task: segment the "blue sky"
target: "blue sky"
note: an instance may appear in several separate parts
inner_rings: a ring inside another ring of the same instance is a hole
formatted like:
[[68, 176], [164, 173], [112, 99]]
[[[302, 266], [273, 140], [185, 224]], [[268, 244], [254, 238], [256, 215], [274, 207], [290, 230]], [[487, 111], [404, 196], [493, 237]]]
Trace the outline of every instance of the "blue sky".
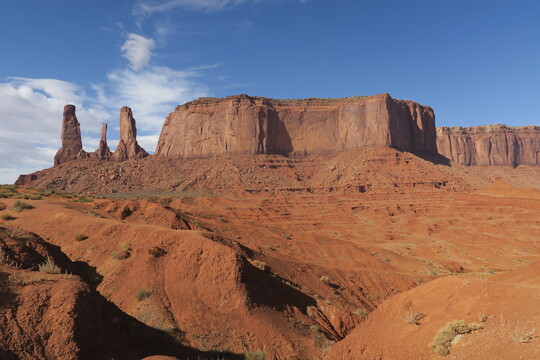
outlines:
[[18, 174], [51, 167], [54, 154], [59, 147], [62, 108], [67, 102], [76, 104], [86, 150], [93, 151], [98, 143], [101, 122], [108, 122], [110, 146], [114, 147], [117, 140], [118, 112], [122, 105], [132, 106], [138, 127], [140, 144], [152, 153], [164, 118], [175, 106], [201, 96], [221, 97], [240, 93], [277, 98], [340, 97], [388, 92], [394, 97], [411, 100], [434, 107], [438, 126], [468, 126], [498, 123], [513, 125], [538, 125], [540, 116], [537, 109], [540, 83], [540, 5], [539, 1], [465, 0], [371, 0], [104, 0], [84, 1], [62, 0], [1, 0], [0, 6], [0, 183], [14, 182]]

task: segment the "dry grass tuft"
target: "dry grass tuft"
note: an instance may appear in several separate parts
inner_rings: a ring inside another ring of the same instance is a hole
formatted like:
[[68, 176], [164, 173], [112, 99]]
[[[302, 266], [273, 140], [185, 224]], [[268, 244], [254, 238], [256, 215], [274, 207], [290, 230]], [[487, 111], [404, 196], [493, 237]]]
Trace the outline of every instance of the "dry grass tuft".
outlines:
[[46, 261], [38, 266], [38, 271], [43, 272], [51, 274], [59, 274], [61, 273], [61, 269], [54, 263], [54, 260], [49, 257], [47, 257]]
[[469, 333], [475, 330], [483, 329], [484, 325], [480, 323], [467, 323], [463, 320], [453, 320], [448, 322], [444, 327], [440, 329], [430, 345], [438, 355], [449, 355], [452, 342], [457, 335]]

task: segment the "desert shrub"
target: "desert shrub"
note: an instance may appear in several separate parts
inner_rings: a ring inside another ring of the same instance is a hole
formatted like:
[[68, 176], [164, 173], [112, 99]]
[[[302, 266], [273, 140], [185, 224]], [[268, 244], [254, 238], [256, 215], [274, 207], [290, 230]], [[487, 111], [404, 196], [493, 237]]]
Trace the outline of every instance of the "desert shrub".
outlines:
[[257, 260], [254, 260], [252, 264], [257, 268], [262, 271], [267, 271], [269, 268], [267, 264], [265, 262]]
[[126, 259], [130, 257], [130, 253], [127, 251], [121, 251], [117, 252], [113, 252], [111, 253], [111, 257], [117, 260], [122, 260]]
[[140, 288], [135, 295], [135, 296], [139, 302], [147, 298], [151, 295], [151, 291], [144, 288]]
[[34, 195], [29, 198], [32, 200], [42, 200], [42, 195]]
[[24, 240], [28, 238], [28, 233], [18, 227], [17, 227], [7, 233], [9, 236], [14, 239], [20, 240]]
[[2, 248], [0, 248], [0, 265], [3, 265], [8, 266], [10, 264], [10, 260], [7, 256]]
[[330, 284], [330, 279], [329, 277], [325, 275], [326, 276], [321, 276], [320, 281], [325, 284], [327, 285]]
[[88, 236], [82, 233], [77, 233], [74, 237], [75, 240], [78, 241], [82, 241], [88, 239]]
[[536, 328], [533, 328], [529, 330], [526, 330], [524, 326], [523, 326], [518, 322], [516, 325], [514, 332], [511, 335], [512, 339], [517, 343], [527, 343], [531, 342], [533, 338], [537, 337], [535, 336]]
[[7, 198], [8, 197], [4, 192], [0, 192], [0, 198]]
[[164, 256], [167, 252], [167, 251], [159, 247], [152, 247], [152, 248], [148, 250], [148, 253], [154, 257], [156, 257], [156, 258]]
[[449, 355], [452, 342], [457, 335], [469, 333], [475, 330], [482, 329], [485, 325], [478, 323], [467, 323], [463, 320], [452, 320], [439, 330], [435, 337], [430, 345], [438, 355]]
[[80, 194], [78, 195], [76, 200], [79, 202], [86, 203], [84, 202], [89, 202], [93, 201], [93, 199], [88, 197], [84, 194]]
[[27, 280], [25, 278], [22, 274], [12, 273], [14, 274], [9, 275], [8, 279], [11, 283], [15, 285], [19, 285], [23, 286], [28, 284]]
[[266, 356], [264, 351], [258, 350], [260, 351], [250, 351], [245, 354], [245, 360], [265, 360]]
[[1, 214], [0, 215], [0, 219], [5, 220], [3, 221], [7, 221], [17, 219], [14, 216], [9, 213], [5, 212]]
[[122, 250], [128, 252], [132, 250], [131, 245], [130, 243], [125, 243], [123, 244], [122, 245]]
[[407, 323], [416, 325], [420, 325], [420, 320], [424, 318], [425, 314], [422, 312], [417, 312], [413, 310], [415, 309], [409, 309], [405, 311], [404, 316]]
[[47, 257], [46, 261], [38, 266], [38, 271], [43, 272], [51, 274], [57, 274], [61, 273], [61, 269], [54, 263], [54, 260], [49, 257]]
[[362, 319], [366, 319], [368, 317], [368, 313], [365, 309], [361, 308], [357, 308], [356, 310], [355, 308], [354, 314], [361, 317]]
[[25, 202], [17, 200], [13, 206], [13, 210], [17, 212], [21, 212], [21, 211], [34, 208], [33, 206]]

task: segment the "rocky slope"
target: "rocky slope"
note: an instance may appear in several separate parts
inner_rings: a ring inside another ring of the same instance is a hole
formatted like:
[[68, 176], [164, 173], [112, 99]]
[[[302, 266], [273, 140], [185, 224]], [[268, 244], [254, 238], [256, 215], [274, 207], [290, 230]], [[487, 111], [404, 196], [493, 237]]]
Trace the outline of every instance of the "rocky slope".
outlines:
[[467, 166], [490, 166], [490, 165], [515, 167], [519, 165], [540, 165], [540, 126], [511, 127], [497, 124], [499, 125], [478, 126], [466, 128], [458, 127], [445, 127], [437, 128], [437, 144], [438, 152], [451, 160]]
[[394, 100], [387, 93], [376, 96], [330, 99], [278, 100], [243, 95], [233, 96], [222, 99], [202, 98], [178, 107], [166, 119], [157, 146], [156, 155], [177, 158], [201, 157], [222, 154], [269, 154], [292, 155], [326, 154], [354, 148], [391, 147], [409, 151], [425, 153], [436, 153], [434, 114], [431, 108], [409, 101]]

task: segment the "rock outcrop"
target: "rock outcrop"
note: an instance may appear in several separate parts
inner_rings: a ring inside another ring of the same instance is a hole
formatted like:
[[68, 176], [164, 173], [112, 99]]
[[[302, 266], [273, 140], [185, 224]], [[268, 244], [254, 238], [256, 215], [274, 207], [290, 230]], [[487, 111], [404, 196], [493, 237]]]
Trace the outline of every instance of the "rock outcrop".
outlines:
[[120, 115], [120, 141], [114, 153], [111, 152], [107, 143], [107, 125], [105, 122], [102, 126], [100, 143], [98, 147], [94, 152], [88, 153], [83, 150], [81, 137], [80, 126], [76, 116], [76, 107], [73, 105], [66, 105], [64, 109], [61, 139], [62, 139], [62, 146], [55, 155], [54, 162], [54, 166], [70, 161], [89, 158], [94, 159], [111, 161], [123, 161], [131, 159], [139, 159], [148, 156], [147, 152], [138, 145], [136, 138], [136, 130], [135, 121], [130, 108], [125, 106], [121, 108]]
[[108, 146], [106, 137], [107, 133], [107, 125], [108, 124], [104, 123], [102, 124], [101, 137], [100, 142], [98, 148], [94, 152], [90, 153], [90, 158], [96, 159], [107, 160], [111, 160], [112, 156], [112, 154]]
[[144, 149], [140, 147], [136, 139], [136, 131], [135, 120], [129, 107], [125, 106], [120, 109], [120, 140], [118, 145], [112, 156], [112, 161], [125, 161], [131, 159], [139, 159], [149, 155]]
[[166, 119], [156, 149], [156, 155], [177, 158], [203, 157], [221, 154], [274, 154], [298, 156], [333, 153], [348, 149], [375, 147], [392, 147], [402, 150], [432, 154], [436, 153], [436, 138], [433, 109], [410, 101], [393, 100], [387, 93], [375, 96], [333, 99], [277, 100], [244, 95], [232, 96], [222, 99], [202, 98], [178, 107]]
[[65, 105], [63, 113], [63, 118], [61, 136], [62, 146], [55, 155], [54, 164], [58, 165], [65, 162], [81, 158], [87, 157], [87, 154], [83, 151], [80, 129], [80, 123], [79, 123], [75, 113], [76, 109], [74, 105]]
[[437, 128], [437, 144], [438, 152], [451, 160], [466, 166], [491, 166], [508, 166], [515, 167], [519, 165], [540, 165], [540, 126], [511, 127], [504, 125], [498, 125], [478, 126], [466, 128], [458, 127], [445, 127]]

